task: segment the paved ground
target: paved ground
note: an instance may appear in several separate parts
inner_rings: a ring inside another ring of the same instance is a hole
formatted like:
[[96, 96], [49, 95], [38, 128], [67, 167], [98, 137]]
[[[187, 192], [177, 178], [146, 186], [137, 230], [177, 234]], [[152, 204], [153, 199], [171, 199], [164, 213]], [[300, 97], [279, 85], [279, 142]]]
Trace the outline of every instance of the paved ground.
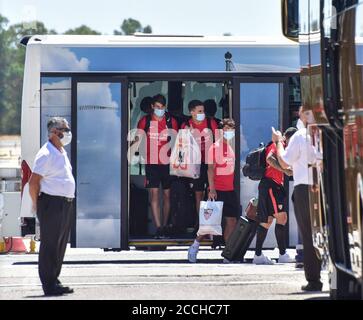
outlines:
[[[47, 298], [43, 296], [37, 272], [37, 255], [19, 255], [13, 254], [0, 256], [0, 300], [9, 299], [13, 300], [22, 299], [69, 299], [156, 300], [188, 300], [192, 299], [203, 300], [279, 300], [328, 299], [328, 279], [327, 272], [323, 271], [322, 276], [324, 285], [322, 293], [303, 294], [300, 290], [301, 285], [305, 284], [304, 275], [302, 269], [295, 269], [294, 264], [277, 264], [270, 266], [257, 266], [252, 264], [249, 259], [253, 258], [253, 252], [249, 251], [246, 256], [248, 262], [241, 264], [222, 264], [221, 250], [212, 250], [206, 247], [200, 251], [197, 264], [189, 264], [186, 259], [187, 247], [172, 247], [165, 251], [142, 251], [133, 249], [129, 251], [117, 252], [104, 252], [100, 249], [68, 249], [60, 278], [63, 283], [74, 288], [76, 293], [67, 296]], [[271, 258], [277, 258], [279, 251], [266, 251]], [[290, 250], [291, 255], [295, 255], [295, 250]]]

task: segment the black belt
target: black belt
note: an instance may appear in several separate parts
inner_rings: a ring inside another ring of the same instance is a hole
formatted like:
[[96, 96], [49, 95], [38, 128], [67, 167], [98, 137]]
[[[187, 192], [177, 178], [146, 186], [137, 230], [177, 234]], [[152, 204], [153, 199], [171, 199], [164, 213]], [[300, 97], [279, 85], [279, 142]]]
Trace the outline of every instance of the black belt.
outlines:
[[63, 200], [68, 202], [72, 202], [74, 199], [75, 198], [71, 198], [60, 196], [50, 195], [43, 192], [41, 192], [39, 196], [53, 197], [62, 199]]

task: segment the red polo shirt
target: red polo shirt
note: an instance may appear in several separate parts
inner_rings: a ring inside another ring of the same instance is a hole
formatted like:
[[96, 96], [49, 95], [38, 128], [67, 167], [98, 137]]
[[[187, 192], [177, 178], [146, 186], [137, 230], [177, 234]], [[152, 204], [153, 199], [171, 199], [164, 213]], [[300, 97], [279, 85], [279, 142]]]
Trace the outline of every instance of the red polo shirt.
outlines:
[[[166, 115], [160, 121], [156, 116], [152, 115], [149, 129], [147, 133], [147, 164], [166, 164], [161, 161], [161, 157], [165, 156], [161, 153], [161, 149], [166, 150], [162, 147], [167, 144], [168, 133], [168, 129], [166, 121]], [[145, 129], [147, 120], [147, 116], [145, 116], [140, 119], [138, 123], [137, 128], [143, 130]], [[172, 128], [177, 131], [179, 127], [175, 118], [171, 117]], [[170, 159], [170, 149], [169, 149], [166, 156], [169, 157]]]
[[[274, 181], [276, 183], [280, 185], [283, 185], [284, 183], [284, 173], [272, 167], [266, 162], [266, 164], [265, 177], [270, 179]], [[276, 145], [275, 143], [271, 143], [266, 149], [266, 160], [270, 153], [277, 154], [277, 150]]]
[[235, 160], [235, 154], [231, 146], [225, 142], [221, 140], [219, 140], [210, 147], [208, 154], [207, 163], [215, 163], [214, 179], [215, 189], [218, 191], [234, 191], [234, 182]]

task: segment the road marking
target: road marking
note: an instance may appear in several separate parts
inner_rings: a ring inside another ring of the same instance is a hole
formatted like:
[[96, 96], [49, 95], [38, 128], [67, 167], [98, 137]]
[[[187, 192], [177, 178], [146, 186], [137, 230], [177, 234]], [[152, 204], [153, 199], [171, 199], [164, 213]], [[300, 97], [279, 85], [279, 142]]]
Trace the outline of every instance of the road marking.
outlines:
[[[170, 285], [175, 284], [180, 284], [213, 285], [248, 285], [271, 284], [292, 284], [288, 281], [235, 281], [231, 282], [213, 281], [158, 281], [130, 282], [124, 281], [126, 282], [103, 282], [81, 283], [66, 283], [67, 286], [104, 286], [111, 285], [109, 286], [126, 285], [147, 285], [168, 284]], [[42, 284], [0, 284], [0, 288], [21, 287], [31, 287], [35, 286], [38, 287]]]

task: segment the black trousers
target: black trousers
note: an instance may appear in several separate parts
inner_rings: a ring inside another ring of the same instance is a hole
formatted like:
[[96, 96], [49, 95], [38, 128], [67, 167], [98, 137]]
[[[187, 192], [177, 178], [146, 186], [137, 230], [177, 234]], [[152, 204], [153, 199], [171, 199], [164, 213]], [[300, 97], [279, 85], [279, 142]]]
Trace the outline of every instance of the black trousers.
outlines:
[[38, 198], [37, 207], [37, 214], [40, 226], [40, 240], [39, 259], [38, 263], [39, 267], [39, 275], [44, 291], [48, 291], [53, 289], [60, 274], [68, 240], [72, 221], [73, 203], [62, 197], [53, 196], [42, 193]]
[[302, 240], [304, 251], [304, 268], [305, 276], [307, 281], [320, 281], [321, 257], [319, 251], [313, 246], [313, 242], [311, 224], [310, 214], [309, 199], [309, 185], [298, 185], [294, 187], [293, 195], [293, 199], [295, 214], [298, 226]]

